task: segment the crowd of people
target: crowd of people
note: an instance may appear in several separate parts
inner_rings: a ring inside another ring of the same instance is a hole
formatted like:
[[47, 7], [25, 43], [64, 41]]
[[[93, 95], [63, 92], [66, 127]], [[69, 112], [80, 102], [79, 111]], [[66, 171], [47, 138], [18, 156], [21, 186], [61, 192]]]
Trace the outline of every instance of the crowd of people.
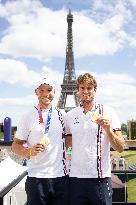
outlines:
[[[111, 167], [110, 160], [110, 146], [121, 153], [123, 151], [125, 142], [121, 133], [121, 124], [114, 109], [96, 101], [97, 83], [96, 79], [90, 73], [86, 73], [77, 77], [77, 94], [80, 100], [80, 105], [67, 113], [57, 107], [53, 107], [53, 100], [55, 96], [55, 87], [53, 82], [49, 79], [45, 78], [35, 87], [35, 93], [39, 102], [31, 110], [22, 117], [18, 124], [16, 134], [12, 146], [12, 151], [23, 158], [27, 159], [28, 174], [25, 186], [27, 197], [27, 205], [76, 205], [95, 205], [112, 205]], [[68, 156], [70, 160], [70, 167], [67, 166], [67, 160]]]

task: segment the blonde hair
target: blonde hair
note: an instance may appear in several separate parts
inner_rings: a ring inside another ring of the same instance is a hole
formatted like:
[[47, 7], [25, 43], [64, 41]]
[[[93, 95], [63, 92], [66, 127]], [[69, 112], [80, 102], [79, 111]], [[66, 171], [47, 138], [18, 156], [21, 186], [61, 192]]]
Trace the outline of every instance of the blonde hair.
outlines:
[[85, 84], [92, 85], [94, 88], [96, 92], [97, 87], [97, 83], [95, 78], [93, 77], [95, 76], [90, 75], [92, 74], [86, 73], [82, 75], [80, 75], [77, 79], [76, 83], [77, 85], [77, 89], [79, 89], [79, 85], [82, 84], [87, 83]]

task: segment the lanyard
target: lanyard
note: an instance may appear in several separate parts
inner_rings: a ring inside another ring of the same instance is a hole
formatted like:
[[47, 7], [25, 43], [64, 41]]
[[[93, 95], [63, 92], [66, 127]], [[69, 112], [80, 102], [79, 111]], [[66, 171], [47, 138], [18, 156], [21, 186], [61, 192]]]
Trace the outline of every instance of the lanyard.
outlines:
[[92, 112], [96, 112], [97, 108], [98, 110], [99, 105], [98, 103], [97, 107], [95, 103], [95, 108], [90, 111]]
[[52, 107], [49, 109], [46, 122], [43, 121], [43, 118], [41, 110], [39, 106], [38, 105], [38, 109], [39, 121], [43, 129], [45, 126], [44, 133], [45, 134], [47, 134], [49, 130], [51, 120], [52, 108]]

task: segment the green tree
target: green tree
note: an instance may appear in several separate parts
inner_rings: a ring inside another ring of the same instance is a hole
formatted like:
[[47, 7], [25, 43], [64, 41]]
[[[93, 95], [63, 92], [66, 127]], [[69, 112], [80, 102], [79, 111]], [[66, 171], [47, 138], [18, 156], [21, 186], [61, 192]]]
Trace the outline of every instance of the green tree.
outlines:
[[123, 123], [121, 125], [121, 131], [123, 135], [127, 135], [127, 124]]

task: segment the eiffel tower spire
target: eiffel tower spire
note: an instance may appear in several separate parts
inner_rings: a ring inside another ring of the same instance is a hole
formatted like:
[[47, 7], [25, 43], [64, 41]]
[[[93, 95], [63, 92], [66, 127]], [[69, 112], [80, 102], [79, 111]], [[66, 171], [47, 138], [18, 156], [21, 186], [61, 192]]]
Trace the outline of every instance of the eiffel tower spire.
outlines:
[[[73, 16], [70, 9], [69, 8], [69, 12], [67, 16], [68, 29], [67, 32], [67, 38], [66, 55], [65, 69], [64, 73], [63, 84], [61, 84], [61, 92], [60, 97], [58, 103], [58, 107], [62, 109], [65, 109], [66, 112], [70, 110], [72, 108], [78, 105], [79, 103], [78, 96], [77, 98], [76, 91], [76, 79], [74, 63], [73, 43], [72, 26], [73, 20]], [[73, 103], [72, 105], [70, 104]], [[68, 101], [69, 99], [69, 103]], [[71, 105], [68, 105], [69, 104]]]

